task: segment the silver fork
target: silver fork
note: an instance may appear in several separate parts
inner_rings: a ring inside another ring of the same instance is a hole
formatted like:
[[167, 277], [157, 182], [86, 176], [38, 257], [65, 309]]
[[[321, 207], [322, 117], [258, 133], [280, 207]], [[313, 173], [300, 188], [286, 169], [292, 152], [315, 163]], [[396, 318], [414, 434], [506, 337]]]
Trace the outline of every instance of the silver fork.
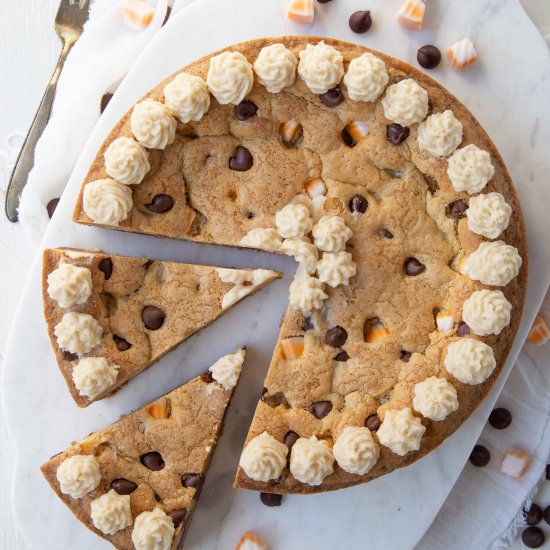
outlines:
[[82, 33], [84, 24], [88, 20], [90, 0], [61, 0], [55, 20], [55, 30], [62, 42], [62, 50], [57, 64], [20, 152], [11, 176], [6, 196], [5, 208], [7, 217], [12, 222], [18, 221], [17, 209], [19, 205], [21, 193], [27, 182], [29, 174], [34, 165], [34, 154], [36, 145], [49, 119], [57, 84], [63, 65], [70, 50]]

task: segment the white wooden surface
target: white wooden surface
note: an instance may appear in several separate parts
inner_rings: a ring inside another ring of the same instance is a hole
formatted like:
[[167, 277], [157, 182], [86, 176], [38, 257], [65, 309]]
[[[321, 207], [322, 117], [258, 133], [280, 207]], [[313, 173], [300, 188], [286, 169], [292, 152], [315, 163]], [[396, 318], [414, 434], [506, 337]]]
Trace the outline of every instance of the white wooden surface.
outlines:
[[[0, 39], [3, 46], [0, 56], [0, 68], [2, 76], [2, 85], [0, 89], [0, 103], [2, 110], [0, 121], [0, 150], [7, 137], [28, 127], [48, 81], [59, 51], [59, 43], [53, 29], [53, 21], [59, 0], [42, 0], [38, 2], [15, 2], [11, 0], [0, 0]], [[13, 311], [16, 307], [32, 255], [25, 249], [19, 225], [9, 223], [2, 212], [7, 178], [7, 173], [0, 173], [0, 250], [1, 257], [0, 286], [3, 290], [0, 318], [0, 362]], [[22, 550], [24, 546], [14, 527], [11, 515], [10, 498], [13, 455], [3, 422], [3, 418], [0, 413], [0, 550]], [[546, 0], [522, 0], [535, 21], [550, 40], [550, 2]], [[537, 501], [543, 504], [550, 504], [550, 483], [546, 483]], [[519, 541], [514, 547], [523, 548]], [[550, 548], [548, 541], [545, 547]]]

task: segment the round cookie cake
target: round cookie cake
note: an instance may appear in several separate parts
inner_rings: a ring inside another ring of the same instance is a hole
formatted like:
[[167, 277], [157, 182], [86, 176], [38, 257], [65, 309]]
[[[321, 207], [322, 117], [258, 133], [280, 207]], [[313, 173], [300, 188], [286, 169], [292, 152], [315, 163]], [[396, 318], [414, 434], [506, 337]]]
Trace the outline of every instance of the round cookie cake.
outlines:
[[517, 195], [499, 152], [474, 116], [447, 90], [420, 71], [396, 59], [354, 44], [312, 37], [286, 37], [241, 43], [196, 61], [158, 85], [121, 119], [101, 148], [85, 180], [73, 215], [76, 222], [181, 239], [273, 251], [294, 256], [298, 263], [278, 341], [240, 461], [235, 486], [272, 493], [314, 493], [362, 483], [416, 461], [450, 436], [482, 401], [505, 363], [520, 321], [527, 281], [527, 250], [524, 223]]

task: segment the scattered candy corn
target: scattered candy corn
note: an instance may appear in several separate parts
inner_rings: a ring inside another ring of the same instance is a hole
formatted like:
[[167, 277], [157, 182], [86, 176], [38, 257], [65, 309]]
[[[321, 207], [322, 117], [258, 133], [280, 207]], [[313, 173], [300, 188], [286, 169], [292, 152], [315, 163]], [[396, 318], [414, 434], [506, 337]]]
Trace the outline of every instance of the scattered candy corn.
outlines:
[[314, 19], [314, 0], [291, 0], [287, 10], [287, 18], [292, 21], [297, 23], [306, 24], [311, 24]]
[[296, 336], [282, 340], [280, 344], [282, 353], [285, 359], [291, 360], [301, 358], [304, 352], [304, 336]]
[[447, 48], [446, 53], [449, 60], [453, 68], [457, 70], [462, 70], [475, 63], [478, 58], [474, 45], [470, 39], [465, 38], [460, 41], [453, 44]]
[[539, 315], [537, 315], [527, 338], [528, 341], [536, 345], [542, 345], [548, 341], [550, 337], [550, 331], [543, 318]]
[[413, 30], [419, 30], [421, 29], [425, 12], [425, 3], [421, 0], [405, 0], [397, 14], [397, 19], [399, 24], [404, 27]]
[[124, 20], [129, 27], [135, 30], [141, 30], [148, 26], [152, 21], [155, 11], [154, 7], [143, 0], [126, 0], [123, 6]]

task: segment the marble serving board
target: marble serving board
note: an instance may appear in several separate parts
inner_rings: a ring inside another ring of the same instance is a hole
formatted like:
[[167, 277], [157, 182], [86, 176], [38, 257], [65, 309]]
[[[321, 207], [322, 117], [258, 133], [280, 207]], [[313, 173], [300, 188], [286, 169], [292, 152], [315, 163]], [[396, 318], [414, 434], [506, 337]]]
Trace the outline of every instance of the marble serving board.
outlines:
[[[257, 529], [275, 549], [326, 549], [338, 547], [400, 550], [412, 548], [430, 525], [461, 471], [510, 370], [548, 286], [550, 207], [548, 148], [550, 141], [550, 60], [544, 42], [516, 0], [435, 0], [428, 3], [425, 30], [415, 33], [398, 28], [393, 18], [402, 0], [341, 0], [317, 6], [316, 24], [309, 26], [294, 25], [283, 18], [283, 0], [197, 0], [173, 17], [145, 51], [122, 84], [90, 137], [44, 238], [43, 246], [76, 246], [102, 249], [110, 252], [227, 266], [276, 268], [284, 271], [287, 276], [248, 300], [178, 348], [109, 399], [79, 411], [74, 405], [58, 372], [42, 318], [40, 257], [36, 258], [13, 327], [5, 357], [2, 387], [4, 411], [18, 453], [13, 479], [13, 504], [16, 520], [29, 547], [42, 550], [108, 548], [108, 544], [83, 528], [51, 491], [37, 469], [44, 460], [80, 438], [198, 374], [219, 357], [246, 343], [250, 353], [186, 543], [190, 549], [232, 549], [245, 529]], [[70, 219], [80, 184], [98, 147], [117, 120], [141, 95], [170, 73], [208, 52], [247, 39], [288, 34], [306, 34], [328, 36], [364, 44], [413, 63], [418, 46], [431, 42], [443, 47], [464, 36], [472, 37], [480, 53], [480, 62], [465, 73], [454, 73], [446, 63], [431, 73], [469, 107], [493, 137], [509, 168], [521, 196], [527, 222], [530, 251], [530, 280], [525, 313], [511, 356], [492, 393], [463, 427], [437, 450], [416, 464], [368, 484], [334, 493], [286, 497], [280, 509], [261, 506], [257, 493], [231, 489], [231, 485], [241, 449], [271, 355], [295, 266], [290, 258], [212, 246], [202, 246], [74, 225]], [[374, 23], [368, 34], [355, 36], [346, 25], [349, 14], [358, 9], [371, 9]]]

